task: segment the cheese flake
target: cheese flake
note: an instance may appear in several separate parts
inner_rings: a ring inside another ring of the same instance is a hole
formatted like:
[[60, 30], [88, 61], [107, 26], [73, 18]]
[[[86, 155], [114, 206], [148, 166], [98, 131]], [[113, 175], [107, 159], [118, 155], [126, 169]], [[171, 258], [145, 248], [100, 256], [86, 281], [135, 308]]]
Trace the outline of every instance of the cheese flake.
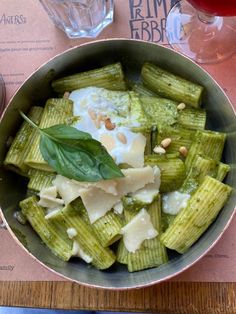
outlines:
[[[154, 182], [154, 173], [152, 167], [149, 166], [141, 168], [134, 168], [126, 169], [122, 170], [124, 177], [114, 180], [116, 183], [117, 195], [113, 195], [106, 192], [96, 187], [88, 189], [81, 190], [80, 196], [87, 211], [89, 216], [90, 222], [93, 223], [98, 219], [106, 214], [114, 205], [118, 203], [123, 196], [127, 194], [135, 191], [144, 187], [146, 184]], [[113, 181], [112, 179], [107, 181]]]
[[57, 198], [57, 188], [53, 186], [51, 187], [42, 189], [39, 194], [40, 199], [38, 203], [38, 205], [39, 205], [46, 208], [53, 209], [58, 208], [62, 208], [62, 205], [64, 205], [64, 200]]
[[53, 181], [53, 185], [57, 188], [58, 192], [64, 201], [66, 205], [68, 204], [78, 197], [79, 197], [80, 193], [80, 187], [71, 180], [63, 176], [59, 175], [57, 175], [55, 179]]
[[86, 254], [77, 241], [74, 240], [73, 242], [72, 253], [73, 256], [77, 256], [84, 260], [87, 263], [91, 263], [93, 259], [92, 257], [91, 257], [87, 254]]
[[185, 193], [181, 193], [177, 191], [173, 191], [175, 192], [170, 192], [165, 194], [163, 197], [163, 212], [169, 214], [173, 215], [177, 215], [180, 211], [183, 208], [187, 206], [187, 203], [190, 197], [190, 195]]
[[133, 167], [137, 167], [136, 168], [145, 166], [144, 165], [144, 152], [146, 144], [146, 140], [145, 136], [140, 133], [138, 133], [136, 138], [134, 139], [130, 149], [125, 153], [123, 155], [123, 163], [126, 163]]
[[98, 188], [94, 187], [92, 188], [87, 190], [85, 189], [81, 191], [81, 198], [84, 205], [86, 209], [91, 223], [93, 223], [97, 220], [103, 216], [119, 201], [120, 197], [108, 193]]
[[48, 210], [47, 214], [45, 215], [45, 219], [47, 219], [47, 220], [52, 218], [58, 214], [60, 212], [61, 208], [53, 208], [55, 209]]
[[156, 166], [153, 167], [154, 177], [154, 182], [146, 185], [143, 188], [132, 193], [131, 196], [134, 200], [140, 202], [144, 204], [149, 204], [153, 202], [154, 198], [158, 195], [161, 181], [161, 173], [160, 169]]
[[121, 201], [119, 202], [113, 206], [114, 212], [118, 214], [122, 214], [123, 212], [124, 207], [123, 209], [123, 203]]
[[66, 205], [70, 203], [74, 200], [80, 196], [81, 190], [86, 189], [88, 189], [92, 187], [97, 187], [111, 194], [117, 195], [116, 184], [117, 183], [112, 180], [104, 180], [97, 182], [93, 183], [87, 182], [81, 182], [74, 180], [72, 180], [60, 175], [57, 175], [53, 182], [54, 188], [55, 186], [58, 191], [58, 192], [64, 201]]
[[157, 230], [154, 228], [150, 218], [150, 216], [144, 208], [140, 210], [140, 211], [130, 222], [121, 229], [121, 233], [123, 236], [124, 245], [128, 251], [134, 253], [135, 251], [139, 249], [144, 240], [149, 239], [155, 238], [158, 234]]
[[68, 236], [70, 239], [74, 238], [77, 234], [77, 232], [75, 228], [71, 227], [72, 228], [68, 228], [67, 231]]

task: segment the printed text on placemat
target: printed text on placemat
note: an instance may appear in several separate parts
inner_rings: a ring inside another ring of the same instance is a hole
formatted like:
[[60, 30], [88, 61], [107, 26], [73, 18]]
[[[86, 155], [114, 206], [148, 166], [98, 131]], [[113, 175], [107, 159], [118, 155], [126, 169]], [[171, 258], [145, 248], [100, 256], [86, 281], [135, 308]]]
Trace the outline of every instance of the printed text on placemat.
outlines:
[[160, 43], [166, 43], [165, 34], [165, 30], [166, 18], [170, 9], [176, 2], [176, 0], [129, 0], [129, 4], [130, 16], [129, 22], [131, 35], [131, 38], [136, 39], [140, 39], [153, 42]]

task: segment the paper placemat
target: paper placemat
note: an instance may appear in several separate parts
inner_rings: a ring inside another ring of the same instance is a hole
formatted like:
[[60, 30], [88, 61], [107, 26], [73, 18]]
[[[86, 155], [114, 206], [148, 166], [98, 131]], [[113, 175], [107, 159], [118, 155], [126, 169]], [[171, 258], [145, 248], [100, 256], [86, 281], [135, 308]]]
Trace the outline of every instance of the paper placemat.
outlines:
[[[52, 24], [39, 2], [34, 0], [1, 0], [0, 23], [0, 69], [6, 84], [6, 97], [8, 101], [15, 91], [30, 74], [50, 58], [69, 48], [91, 40], [83, 39], [70, 40]], [[165, 34], [165, 25], [166, 17], [170, 8], [176, 1], [170, 0], [115, 0], [115, 21], [103, 31], [97, 39], [114, 38], [126, 38], [141, 39], [167, 45]], [[215, 247], [203, 258], [188, 270], [172, 279], [172, 281], [225, 282], [236, 282], [236, 218], [234, 218], [230, 226]], [[62, 281], [61, 277], [53, 273], [34, 260], [21, 248], [17, 245], [6, 230], [0, 230], [1, 243], [0, 266], [0, 280], [8, 280], [17, 281], [21, 280], [40, 281]], [[219, 83], [233, 102], [236, 103], [236, 94], [235, 90], [236, 78], [231, 75], [236, 72], [236, 54], [233, 57], [217, 65], [203, 66]]]

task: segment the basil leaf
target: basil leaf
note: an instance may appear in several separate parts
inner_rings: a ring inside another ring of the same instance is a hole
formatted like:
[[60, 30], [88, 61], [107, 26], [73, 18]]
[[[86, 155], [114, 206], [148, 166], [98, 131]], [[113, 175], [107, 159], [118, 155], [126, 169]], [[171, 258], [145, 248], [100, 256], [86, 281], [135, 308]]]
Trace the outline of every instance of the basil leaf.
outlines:
[[92, 139], [92, 136], [88, 133], [80, 131], [73, 127], [68, 126], [68, 125], [59, 124], [48, 128], [41, 129], [41, 131], [49, 137], [58, 142], [65, 143], [67, 143], [73, 145], [74, 140], [81, 140]]
[[93, 139], [89, 133], [83, 132], [67, 125], [60, 124], [45, 129], [41, 129], [22, 112], [20, 111], [22, 117], [35, 128], [39, 130], [41, 136], [40, 139], [40, 151], [43, 157], [56, 172], [70, 179], [74, 179], [80, 181], [95, 182], [104, 179], [111, 179], [124, 176], [123, 174], [112, 158], [100, 142]]
[[77, 130], [72, 127], [64, 125], [59, 125], [40, 130], [41, 135], [40, 142], [40, 150], [43, 157], [48, 163], [57, 173], [69, 178], [81, 181], [95, 182], [104, 179], [111, 179], [117, 177], [123, 177], [123, 174], [112, 158], [108, 153], [101, 143], [91, 138], [90, 134]]

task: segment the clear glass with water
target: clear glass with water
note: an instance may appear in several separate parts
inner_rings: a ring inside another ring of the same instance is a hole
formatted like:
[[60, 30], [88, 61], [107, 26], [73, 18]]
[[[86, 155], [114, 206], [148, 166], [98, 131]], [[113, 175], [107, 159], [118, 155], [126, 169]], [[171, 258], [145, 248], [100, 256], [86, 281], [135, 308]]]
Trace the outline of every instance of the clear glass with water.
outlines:
[[113, 21], [114, 0], [40, 0], [41, 3], [51, 19], [55, 25], [66, 33], [69, 38], [91, 37], [93, 38], [97, 36], [101, 31]]

